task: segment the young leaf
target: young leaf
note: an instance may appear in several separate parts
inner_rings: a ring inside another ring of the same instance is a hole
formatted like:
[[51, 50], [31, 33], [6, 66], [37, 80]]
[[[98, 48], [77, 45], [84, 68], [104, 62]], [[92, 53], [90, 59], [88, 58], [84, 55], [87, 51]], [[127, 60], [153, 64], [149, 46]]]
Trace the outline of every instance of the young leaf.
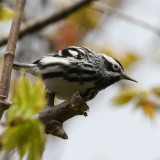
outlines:
[[17, 150], [21, 158], [26, 154], [28, 154], [28, 160], [39, 160], [41, 157], [44, 147], [45, 137], [43, 132], [44, 130], [42, 123], [36, 120], [29, 120], [29, 121], [21, 123], [17, 125], [13, 126], [8, 126], [8, 127], [2, 138], [2, 145], [4, 150], [18, 149]]
[[101, 14], [97, 11], [93, 9], [90, 7], [86, 7], [76, 12], [68, 18], [67, 19], [67, 24], [71, 26], [73, 26], [80, 29], [88, 30], [93, 29], [99, 26], [100, 18], [101, 20]]
[[155, 114], [155, 108], [153, 104], [147, 99], [142, 99], [144, 100], [140, 100], [137, 105], [138, 106], [142, 108], [145, 114], [151, 118], [152, 120], [154, 118]]
[[112, 99], [112, 101], [114, 104], [115, 105], [121, 105], [125, 104], [129, 102], [134, 98], [137, 96], [138, 92], [138, 90], [133, 88], [124, 88], [126, 89], [122, 89], [117, 96]]
[[28, 119], [32, 116], [40, 112], [46, 104], [45, 93], [45, 89], [40, 78], [36, 79], [33, 85], [30, 82], [26, 77], [24, 77], [17, 81], [13, 95], [13, 104], [10, 108], [7, 113], [7, 119], [9, 122], [13, 121], [17, 121], [21, 120], [23, 121]]
[[127, 69], [136, 62], [139, 58], [135, 53], [129, 52], [127, 53], [125, 53], [124, 57], [120, 57], [119, 60], [122, 64], [125, 69]]
[[153, 93], [160, 98], [160, 87], [154, 87], [152, 90]]
[[0, 21], [5, 21], [11, 19], [14, 15], [14, 11], [10, 9], [5, 7], [2, 5], [0, 5]]
[[19, 79], [16, 84], [13, 96], [13, 104], [9, 109], [7, 113], [7, 120], [8, 124], [5, 132], [1, 140], [2, 144], [2, 148], [6, 150], [17, 149], [18, 152], [21, 158], [25, 155], [27, 154], [28, 156], [27, 160], [39, 160], [41, 157], [44, 147], [45, 137], [43, 131], [44, 133], [44, 127], [42, 123], [37, 120], [33, 120], [31, 117], [39, 112], [46, 104], [45, 95], [45, 91], [44, 87], [40, 78], [37, 78], [33, 84], [31, 84], [29, 80], [25, 77], [24, 77], [20, 79]]

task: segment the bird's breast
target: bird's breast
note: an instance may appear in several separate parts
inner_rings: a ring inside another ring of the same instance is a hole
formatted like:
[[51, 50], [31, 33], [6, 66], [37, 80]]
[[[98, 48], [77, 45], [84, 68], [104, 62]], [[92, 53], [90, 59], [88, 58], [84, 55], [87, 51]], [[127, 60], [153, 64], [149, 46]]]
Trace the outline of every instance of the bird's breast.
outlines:
[[57, 77], [59, 78], [53, 78], [45, 79], [44, 82], [46, 86], [47, 91], [50, 93], [55, 93], [57, 98], [66, 100], [70, 98], [73, 94], [74, 92], [79, 91], [81, 95], [84, 95], [85, 92], [91, 88], [93, 88], [95, 85], [94, 81], [90, 81], [82, 83], [78, 82], [71, 81], [67, 80], [62, 77]]

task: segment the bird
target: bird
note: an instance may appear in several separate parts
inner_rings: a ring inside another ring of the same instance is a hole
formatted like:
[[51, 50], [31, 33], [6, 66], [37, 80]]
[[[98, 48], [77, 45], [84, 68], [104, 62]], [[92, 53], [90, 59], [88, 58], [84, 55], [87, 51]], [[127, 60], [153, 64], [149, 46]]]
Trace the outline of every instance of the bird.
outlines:
[[56, 97], [63, 100], [67, 100], [72, 97], [73, 93], [79, 91], [80, 95], [84, 101], [88, 101], [93, 99], [98, 93], [100, 91], [104, 89], [121, 80], [129, 80], [134, 82], [138, 82], [137, 81], [129, 77], [125, 72], [123, 67], [119, 61], [114, 58], [103, 53], [100, 53], [86, 47], [82, 46], [70, 46], [68, 48], [54, 52], [42, 57], [35, 61], [31, 64], [15, 62], [13, 65], [13, 69], [21, 71], [21, 70], [25, 70], [26, 72], [31, 74], [35, 76], [41, 76], [48, 94], [49, 93], [55, 94]]

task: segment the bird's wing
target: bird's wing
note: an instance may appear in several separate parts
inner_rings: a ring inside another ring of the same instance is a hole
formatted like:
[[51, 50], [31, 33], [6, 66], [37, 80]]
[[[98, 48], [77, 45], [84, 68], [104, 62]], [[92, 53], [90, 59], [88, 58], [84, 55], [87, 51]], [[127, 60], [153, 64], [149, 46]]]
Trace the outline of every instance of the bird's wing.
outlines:
[[37, 64], [40, 68], [53, 66], [60, 65], [64, 64], [62, 65], [68, 66], [74, 64], [81, 65], [81, 63], [85, 62], [86, 65], [90, 65], [91, 64], [87, 63], [88, 55], [94, 52], [88, 48], [79, 46], [71, 46], [66, 49], [51, 53], [46, 56], [44, 56], [34, 62], [33, 63], [33, 64]]
[[83, 59], [87, 51], [88, 52], [89, 52], [88, 48], [84, 47], [76, 46], [72, 46], [70, 47], [69, 47], [65, 49], [55, 52], [53, 52], [49, 54], [46, 56], [44, 56], [40, 58], [33, 62], [33, 64], [37, 64], [44, 58], [49, 56], [52, 57], [67, 58]]
[[55, 57], [68, 58], [83, 59], [86, 54], [86, 49], [83, 47], [76, 46], [73, 46], [69, 47], [63, 50], [61, 50], [57, 52], [50, 53], [49, 56]]

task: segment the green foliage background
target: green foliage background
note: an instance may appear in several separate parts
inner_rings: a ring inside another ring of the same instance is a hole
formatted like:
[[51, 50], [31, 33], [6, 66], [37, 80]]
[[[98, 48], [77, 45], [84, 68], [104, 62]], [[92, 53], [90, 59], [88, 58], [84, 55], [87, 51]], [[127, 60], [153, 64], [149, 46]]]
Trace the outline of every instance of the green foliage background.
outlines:
[[43, 124], [38, 120], [34, 119], [33, 118], [32, 116], [39, 113], [45, 106], [46, 104], [45, 93], [45, 89], [40, 78], [37, 78], [33, 84], [25, 77], [23, 77], [20, 79], [16, 81], [13, 97], [13, 104], [9, 109], [7, 112], [7, 127], [5, 132], [1, 138], [1, 140], [2, 146], [4, 150], [8, 150], [17, 149], [21, 160], [23, 156], [27, 154], [27, 159], [30, 160], [38, 160], [41, 158], [44, 148], [45, 139], [44, 128]]

